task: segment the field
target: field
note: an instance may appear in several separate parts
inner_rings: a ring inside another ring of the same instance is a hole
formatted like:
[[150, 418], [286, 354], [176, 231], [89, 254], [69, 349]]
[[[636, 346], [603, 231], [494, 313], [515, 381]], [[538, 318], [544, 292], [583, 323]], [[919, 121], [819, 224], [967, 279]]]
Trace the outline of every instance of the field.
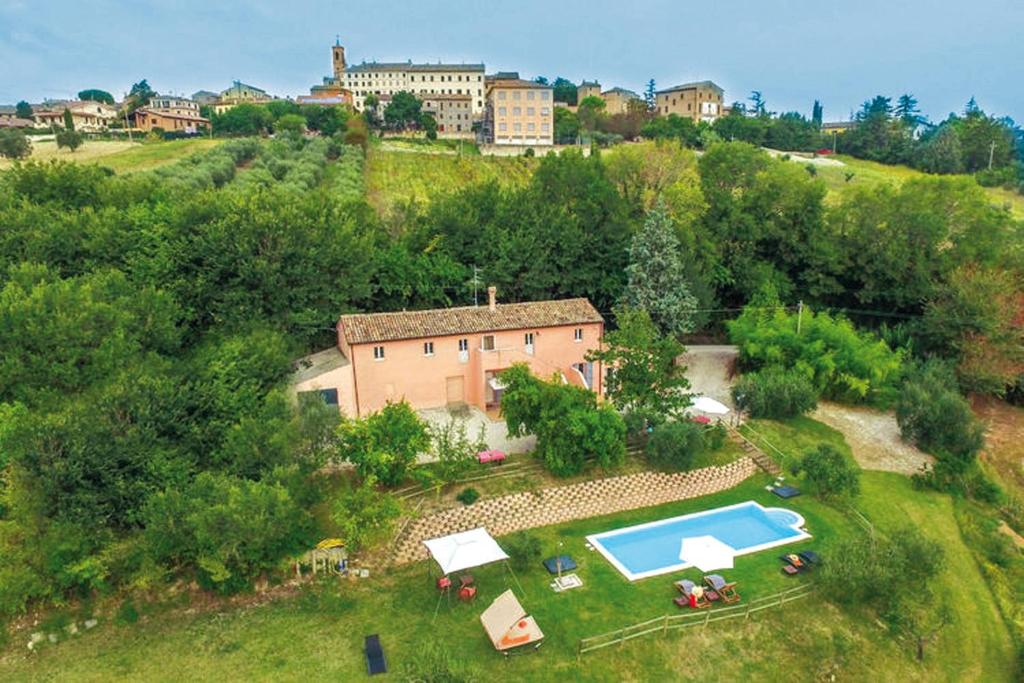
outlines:
[[[75, 152], [57, 148], [54, 141], [33, 141], [32, 160], [47, 161], [55, 159], [85, 163], [96, 163], [110, 168], [118, 173], [123, 173], [146, 170], [174, 162], [192, 153], [208, 149], [223, 141], [203, 138], [194, 139], [149, 143], [98, 140], [87, 141]], [[14, 162], [0, 159], [0, 169], [8, 167]]]
[[[675, 611], [672, 575], [628, 583], [601, 557], [584, 549], [583, 537], [589, 533], [746, 500], [777, 506], [780, 502], [763, 489], [767, 479], [760, 475], [731, 490], [701, 498], [538, 530], [546, 555], [560, 548], [579, 560], [584, 587], [559, 595], [547, 588], [550, 577], [539, 566], [519, 573], [521, 601], [546, 633], [546, 644], [534, 654], [502, 660], [492, 649], [479, 624], [478, 613], [507, 585], [505, 574], [498, 565], [473, 571], [482, 592], [476, 604], [441, 604], [436, 619], [432, 618], [438, 603], [424, 562], [362, 581], [318, 584], [272, 602], [214, 611], [154, 610], [132, 626], [103, 623], [94, 630], [29, 656], [20, 645], [0, 663], [0, 673], [6, 680], [108, 680], [115, 677], [173, 681], [184, 671], [201, 680], [296, 680], [314, 678], [365, 679], [362, 636], [379, 632], [392, 671], [400, 672], [432, 646], [441, 644], [481, 680], [488, 680], [487, 667], [500, 666], [503, 677], [530, 681], [780, 680], [800, 671], [799, 680], [909, 680], [1011, 680], [1013, 654], [1009, 636], [971, 554], [959, 534], [951, 497], [913, 490], [905, 476], [865, 472], [859, 506], [880, 530], [891, 534], [909, 523], [943, 545], [947, 557], [936, 591], [949, 597], [955, 620], [928, 649], [924, 664], [916, 663], [909, 648], [867, 614], [840, 611], [816, 596], [750, 617], [680, 632], [648, 636], [575, 659], [577, 640]], [[814, 547], [826, 556], [836, 540], [861, 531], [842, 511], [805, 496], [784, 503], [804, 516], [813, 539], [789, 547]], [[809, 580], [782, 576], [776, 551], [738, 557], [736, 569], [722, 573], [737, 581], [745, 601]], [[823, 426], [800, 421], [775, 426], [773, 436], [807, 443], [825, 440], [841, 445], [841, 435]], [[698, 579], [696, 570], [681, 575]]]
[[[367, 164], [367, 197], [374, 207], [383, 212], [410, 202], [427, 202], [435, 194], [454, 191], [468, 184], [495, 180], [505, 185], [520, 186], [528, 181], [537, 163], [537, 159], [522, 157], [493, 157], [467, 153], [460, 156], [443, 148], [430, 152], [416, 152], [412, 145], [389, 149], [374, 146], [369, 149]], [[402, 143], [387, 142], [388, 147]]]

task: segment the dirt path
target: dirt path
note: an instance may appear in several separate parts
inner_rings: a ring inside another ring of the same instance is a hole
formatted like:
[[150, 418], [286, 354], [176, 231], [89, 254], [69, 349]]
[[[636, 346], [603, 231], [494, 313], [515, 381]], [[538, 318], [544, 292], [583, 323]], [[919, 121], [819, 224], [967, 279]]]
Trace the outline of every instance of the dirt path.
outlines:
[[986, 444], [980, 458], [994, 468], [998, 473], [1004, 485], [1012, 488], [1019, 495], [1024, 495], [1024, 409], [990, 397], [976, 396], [972, 398], [972, 406], [977, 417], [986, 423]]
[[865, 469], [888, 471], [906, 474], [913, 474], [921, 470], [924, 465], [933, 461], [932, 457], [902, 441], [898, 425], [893, 415], [867, 408], [848, 406], [822, 401], [810, 416], [842, 432], [857, 462]]

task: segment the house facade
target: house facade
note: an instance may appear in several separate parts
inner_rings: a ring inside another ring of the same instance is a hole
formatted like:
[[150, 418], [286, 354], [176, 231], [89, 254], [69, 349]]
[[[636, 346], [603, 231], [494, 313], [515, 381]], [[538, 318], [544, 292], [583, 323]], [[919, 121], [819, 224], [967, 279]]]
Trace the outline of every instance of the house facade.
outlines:
[[615, 114], [624, 114], [629, 112], [631, 103], [636, 102], [642, 102], [640, 95], [630, 90], [619, 87], [614, 87], [600, 94], [606, 105], [606, 113], [610, 115]]
[[486, 107], [479, 137], [482, 144], [534, 146], [553, 146], [554, 113], [553, 90], [551, 86], [514, 77], [503, 77], [499, 75], [488, 80], [486, 95]]
[[703, 121], [710, 123], [724, 115], [724, 90], [711, 81], [701, 81], [674, 86], [657, 92], [655, 97], [656, 112], [661, 115], [675, 114], [691, 119], [696, 123]]
[[222, 114], [239, 104], [262, 104], [274, 100], [266, 91], [239, 81], [235, 81], [232, 86], [220, 92], [218, 99], [212, 106], [216, 114]]
[[76, 130], [84, 132], [98, 132], [106, 130], [110, 125], [120, 118], [115, 107], [102, 102], [88, 101], [54, 102], [48, 106], [35, 109], [34, 116], [37, 127], [64, 126], [64, 109], [69, 110]]
[[472, 96], [467, 94], [425, 94], [420, 96], [422, 103], [422, 111], [431, 114], [438, 124], [437, 133], [440, 138], [463, 138], [470, 139], [474, 136], [472, 123], [475, 117], [472, 110]]
[[583, 80], [577, 88], [577, 105], [583, 101], [587, 97], [591, 97], [592, 96], [600, 98], [602, 95], [600, 82], [592, 81]]
[[164, 96], [152, 97], [147, 106], [136, 111], [133, 116], [135, 127], [146, 132], [158, 128], [168, 132], [177, 131], [192, 134], [198, 133], [198, 127], [207, 125], [209, 121], [201, 116], [199, 104], [189, 99]]
[[493, 288], [489, 289], [489, 305], [407, 312], [346, 315], [338, 320], [338, 347], [309, 357], [292, 382], [297, 393], [315, 392], [350, 416], [363, 416], [381, 409], [388, 403], [404, 400], [417, 410], [469, 404], [485, 411], [499, 409], [503, 390], [500, 374], [515, 363], [526, 363], [536, 376], [554, 378], [603, 394], [604, 370], [600, 363], [586, 361], [587, 352], [600, 346], [603, 333], [603, 318], [586, 299], [497, 304]]

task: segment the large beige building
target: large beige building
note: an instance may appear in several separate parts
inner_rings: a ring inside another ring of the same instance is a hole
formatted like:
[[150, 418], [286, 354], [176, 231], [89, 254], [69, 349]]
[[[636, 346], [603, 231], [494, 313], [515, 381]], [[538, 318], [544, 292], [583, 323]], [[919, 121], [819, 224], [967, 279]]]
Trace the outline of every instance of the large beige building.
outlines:
[[167, 132], [176, 131], [192, 134], [198, 133], [198, 127], [207, 125], [209, 121], [200, 115], [199, 104], [189, 99], [166, 96], [158, 96], [151, 98], [149, 105], [134, 112], [134, 123], [137, 128], [147, 131], [159, 128]]
[[437, 122], [437, 133], [440, 138], [470, 138], [474, 135], [472, 125], [475, 117], [472, 111], [472, 96], [468, 94], [428, 94], [418, 95], [422, 102], [422, 111], [431, 114]]
[[551, 86], [514, 77], [504, 75], [487, 80], [486, 109], [481, 130], [481, 141], [486, 144], [509, 145], [552, 145], [554, 121], [553, 110], [553, 90]]
[[667, 89], [661, 90], [656, 93], [656, 112], [661, 115], [674, 114], [689, 118], [696, 122], [704, 121], [710, 123], [724, 115], [724, 90], [711, 81], [701, 81], [674, 86]]
[[325, 86], [335, 86], [351, 91], [354, 106], [358, 111], [363, 111], [366, 96], [372, 94], [385, 102], [398, 92], [407, 91], [425, 101], [430, 95], [470, 96], [471, 114], [478, 117], [484, 111], [484, 67], [483, 63], [475, 64], [416, 63], [410, 61], [390, 63], [378, 62], [366, 62], [351, 65], [347, 63], [343, 46], [337, 44], [332, 47], [333, 78], [329, 77], [324, 79]]
[[68, 102], [51, 102], [40, 108], [35, 108], [34, 117], [37, 127], [63, 126], [65, 109], [69, 110], [76, 130], [84, 132], [99, 132], [105, 130], [113, 123], [120, 119], [116, 108], [106, 103], [91, 101], [70, 101]]
[[606, 114], [623, 114], [629, 112], [633, 102], [643, 102], [642, 98], [635, 92], [619, 87], [614, 87], [600, 94], [606, 105]]
[[215, 113], [222, 114], [239, 104], [264, 104], [275, 99], [262, 89], [235, 80], [231, 87], [220, 92], [218, 101], [213, 106]]
[[600, 83], [596, 81], [590, 81], [584, 80], [577, 88], [577, 105], [587, 97], [593, 96], [599, 98], [602, 96]]

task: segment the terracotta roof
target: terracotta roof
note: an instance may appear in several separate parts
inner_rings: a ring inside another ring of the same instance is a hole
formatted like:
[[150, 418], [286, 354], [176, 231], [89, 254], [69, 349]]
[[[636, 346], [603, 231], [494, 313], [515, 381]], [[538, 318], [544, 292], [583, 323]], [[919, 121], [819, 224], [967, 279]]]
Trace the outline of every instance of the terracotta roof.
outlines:
[[722, 88], [710, 80], [705, 80], [677, 85], [669, 88], [657, 91], [657, 94], [686, 90], [701, 88], [708, 88], [724, 92]]
[[341, 315], [339, 323], [344, 338], [350, 344], [357, 344], [520, 329], [534, 329], [564, 325], [604, 322], [602, 317], [586, 298], [503, 304], [496, 304], [496, 310], [492, 312], [487, 305], [389, 313]]
[[497, 78], [488, 83], [489, 88], [529, 89], [539, 89], [552, 90], [553, 86], [522, 79]]
[[624, 88], [618, 87], [615, 87], [603, 92], [602, 95], [603, 96], [611, 94], [619, 94], [629, 98], [637, 99], [641, 99], [640, 95], [633, 91]]
[[347, 66], [345, 72], [350, 73], [356, 73], [370, 71], [408, 71], [423, 72], [446, 71], [483, 71], [485, 66], [481, 63], [462, 64], [446, 63], [415, 63], [408, 62], [364, 62]]

